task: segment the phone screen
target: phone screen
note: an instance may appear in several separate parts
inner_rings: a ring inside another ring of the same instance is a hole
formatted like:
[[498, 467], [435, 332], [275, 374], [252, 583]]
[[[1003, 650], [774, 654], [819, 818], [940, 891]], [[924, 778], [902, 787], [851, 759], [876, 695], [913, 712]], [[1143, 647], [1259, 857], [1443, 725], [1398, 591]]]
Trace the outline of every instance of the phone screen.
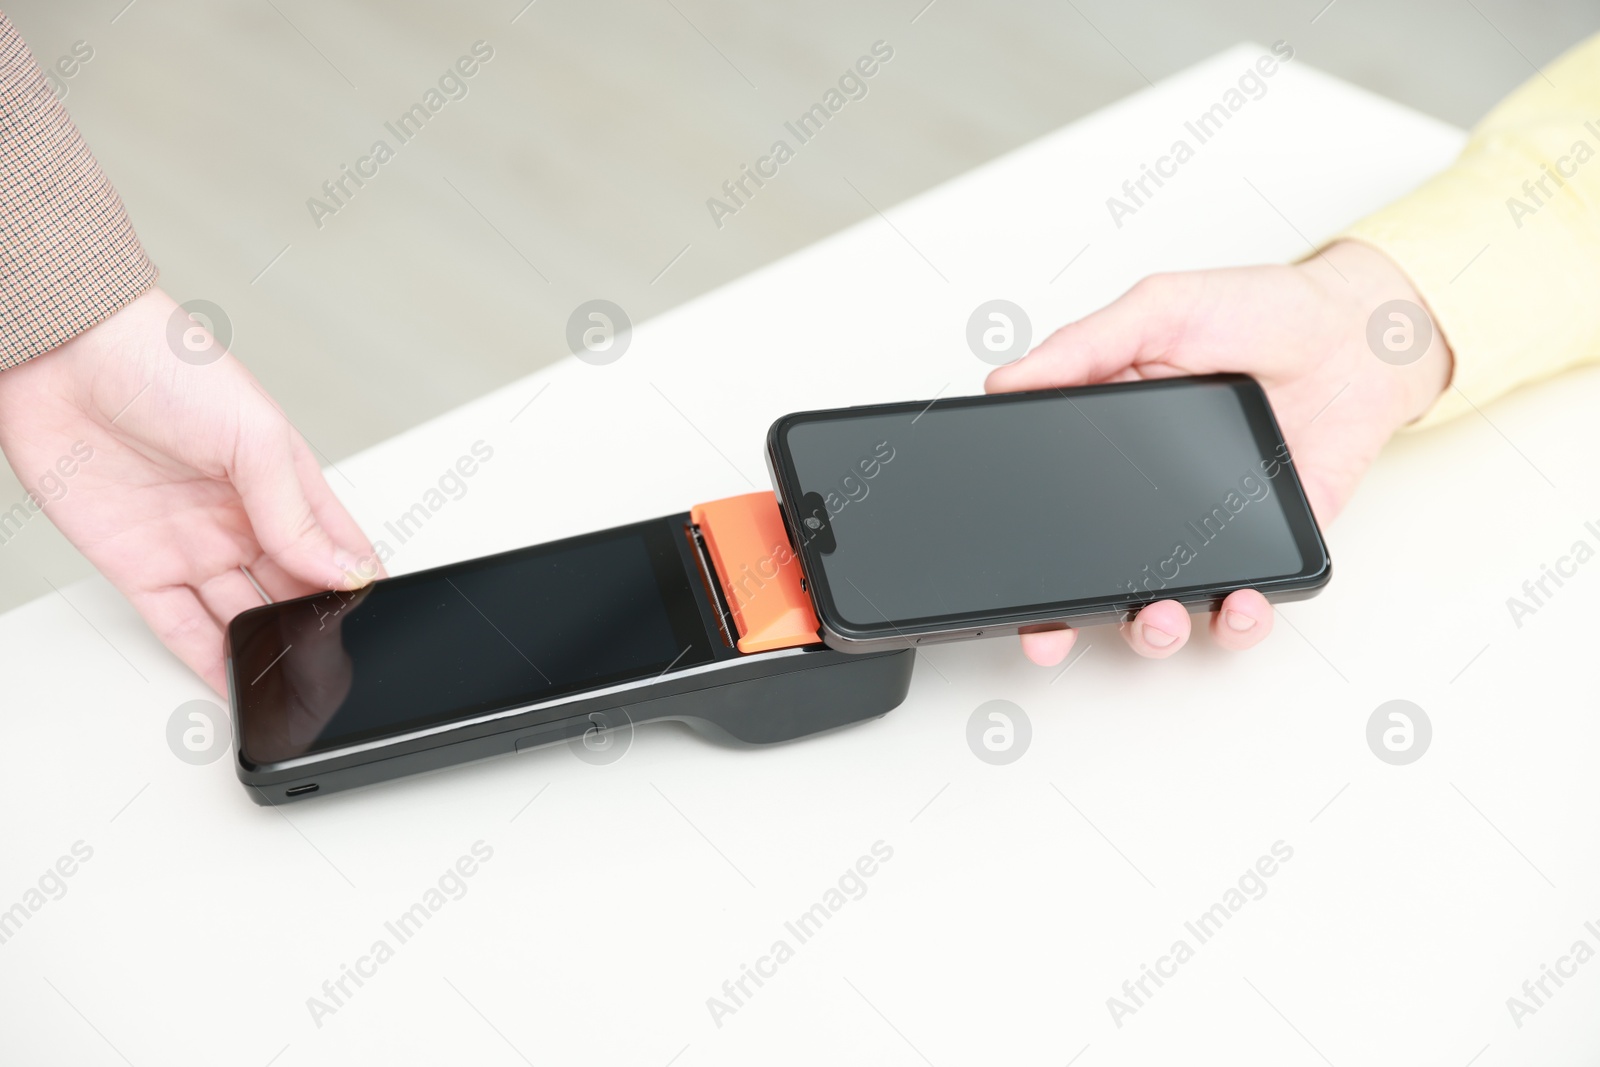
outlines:
[[895, 633], [909, 626], [1046, 613], [1063, 617], [1086, 605], [1128, 605], [1218, 586], [1260, 584], [1326, 570], [1321, 541], [1262, 391], [1249, 377], [1226, 375], [807, 413], [782, 419], [773, 431], [773, 460], [819, 606], [833, 623], [865, 637]]
[[656, 520], [377, 582], [355, 593], [329, 593], [271, 605], [239, 615], [229, 627], [230, 669], [243, 753], [252, 764], [266, 764], [427, 727], [708, 662], [714, 654], [678, 544], [684, 531], [667, 520]]

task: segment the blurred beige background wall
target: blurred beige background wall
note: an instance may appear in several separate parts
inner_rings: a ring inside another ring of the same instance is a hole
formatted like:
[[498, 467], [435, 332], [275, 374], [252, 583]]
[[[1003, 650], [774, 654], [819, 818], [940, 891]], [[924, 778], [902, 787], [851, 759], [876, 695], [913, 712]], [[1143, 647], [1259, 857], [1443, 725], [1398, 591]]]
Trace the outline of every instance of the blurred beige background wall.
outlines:
[[[594, 296], [616, 301], [637, 323], [998, 155], [1240, 40], [1290, 40], [1302, 61], [1464, 127], [1568, 45], [1600, 28], [1595, 0], [1291, 0], [1055, 0], [821, 0], [807, 4], [722, 0], [475, 0], [447, 3], [365, 0], [25, 0], [6, 9], [43, 66], [71, 56], [58, 91], [122, 196], [172, 295], [214, 301], [231, 319], [234, 347], [327, 461], [336, 461], [563, 356], [568, 314]], [[714, 220], [705, 202], [755, 160], [879, 40], [893, 52], [842, 111], [734, 213]], [[90, 573], [87, 563], [48, 525], [34, 522], [0, 548], [0, 609]], [[388, 128], [435, 89], [446, 102], [404, 143]], [[0, 476], [0, 510], [24, 495], [8, 471]], [[362, 162], [381, 138], [394, 158]]]

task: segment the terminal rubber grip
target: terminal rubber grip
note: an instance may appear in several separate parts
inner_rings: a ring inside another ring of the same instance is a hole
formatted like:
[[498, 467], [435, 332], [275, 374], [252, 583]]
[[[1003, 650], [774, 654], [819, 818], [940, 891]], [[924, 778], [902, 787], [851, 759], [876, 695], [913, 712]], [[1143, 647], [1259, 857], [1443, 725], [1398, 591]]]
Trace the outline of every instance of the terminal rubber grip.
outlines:
[[698, 526], [738, 630], [737, 649], [744, 654], [820, 643], [818, 618], [802, 582], [801, 568], [788, 539], [774, 492], [756, 492], [697, 505], [690, 510], [691, 521]]

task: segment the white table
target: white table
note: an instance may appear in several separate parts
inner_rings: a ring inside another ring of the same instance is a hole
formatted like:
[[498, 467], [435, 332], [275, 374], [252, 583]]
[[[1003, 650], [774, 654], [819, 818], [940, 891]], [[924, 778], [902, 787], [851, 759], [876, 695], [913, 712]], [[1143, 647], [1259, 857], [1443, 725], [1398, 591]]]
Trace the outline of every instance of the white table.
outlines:
[[[1245, 656], [1196, 645], [1169, 663], [1140, 661], [1109, 631], [1089, 631], [1069, 674], [1031, 667], [1009, 639], [926, 649], [905, 705], [874, 724], [765, 751], [719, 749], [672, 725], [641, 728], [621, 762], [593, 767], [562, 746], [276, 810], [253, 806], [225, 759], [191, 767], [168, 750], [166, 724], [177, 705], [206, 695], [103, 581], [89, 581], [0, 617], [6, 696], [0, 731], [0, 808], [7, 814], [0, 908], [9, 907], [80, 840], [93, 855], [0, 946], [0, 1062], [96, 1064], [533, 1063], [993, 1063], [1552, 1064], [1594, 1061], [1600, 961], [1585, 965], [1518, 1029], [1505, 1002], [1600, 920], [1593, 589], [1586, 569], [1518, 630], [1504, 601], [1600, 519], [1600, 488], [1582, 415], [1600, 402], [1600, 378], [1582, 373], [1508, 398], [1476, 416], [1393, 445], [1329, 535], [1338, 577], [1320, 599], [1290, 606], [1267, 646]], [[1148, 271], [1289, 258], [1448, 163], [1463, 134], [1292, 62], [1119, 231], [1104, 204], [1265, 50], [1244, 45], [637, 329], [625, 358], [605, 368], [568, 360], [341, 464], [331, 481], [376, 537], [480, 438], [495, 456], [392, 560], [399, 572], [683, 509], [698, 501], [767, 486], [760, 447], [773, 417], [801, 408], [976, 392], [986, 369], [965, 347], [966, 317], [981, 300], [1014, 299], [1042, 331], [1102, 304]], [[1395, 697], [1425, 707], [1435, 729], [1430, 751], [1408, 767], [1380, 763], [1365, 743], [1368, 716]], [[991, 767], [967, 749], [967, 717], [989, 699], [1012, 700], [1031, 717], [1033, 744], [1017, 763]], [[894, 856], [804, 945], [784, 929], [880, 840]], [[1294, 856], [1203, 946], [1185, 930], [1280, 840]], [[480, 840], [493, 856], [403, 945], [385, 929]], [[1106, 1003], [1182, 937], [1195, 952], [1119, 1029]], [[706, 1003], [782, 938], [795, 954], [718, 1027]], [[382, 938], [394, 952], [318, 1028], [306, 1003]]]

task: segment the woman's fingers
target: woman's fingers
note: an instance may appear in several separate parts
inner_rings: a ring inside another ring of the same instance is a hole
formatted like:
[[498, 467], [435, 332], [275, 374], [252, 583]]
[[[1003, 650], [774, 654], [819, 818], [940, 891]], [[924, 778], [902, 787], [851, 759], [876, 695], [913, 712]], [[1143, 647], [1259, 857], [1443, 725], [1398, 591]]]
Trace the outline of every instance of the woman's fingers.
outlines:
[[196, 589], [199, 599], [219, 625], [224, 628], [237, 615], [252, 608], [262, 606], [265, 602], [243, 570], [236, 567], [207, 578]]
[[1177, 652], [1187, 641], [1191, 631], [1190, 615], [1177, 601], [1165, 600], [1148, 605], [1140, 611], [1133, 622], [1123, 627], [1123, 635], [1132, 649], [1148, 658], [1163, 659]]
[[990, 393], [1091, 384], [1126, 375], [1138, 363], [1162, 358], [1171, 352], [1186, 323], [1193, 304], [1194, 279], [1188, 275], [1153, 275], [1142, 280], [1116, 301], [1082, 319], [1058, 329], [1023, 359], [990, 372], [985, 387]]
[[1237, 590], [1228, 596], [1211, 620], [1211, 632], [1217, 645], [1234, 650], [1244, 650], [1257, 645], [1271, 633], [1275, 616], [1270, 604], [1262, 594], [1255, 590]]
[[129, 593], [131, 602], [162, 643], [220, 695], [227, 695], [223, 665], [223, 637], [221, 628], [189, 586], [170, 586], [161, 589]]
[[296, 469], [302, 487], [316, 519], [338, 544], [355, 552], [359, 567], [358, 576], [364, 581], [387, 576], [367, 536], [329, 486], [318, 462], [302, 437], [295, 433], [293, 442]]
[[326, 586], [314, 586], [290, 574], [262, 552], [254, 561], [245, 564], [245, 568], [260, 586], [272, 603], [326, 591]]
[[1057, 629], [1030, 633], [1021, 635], [1021, 642], [1024, 653], [1033, 663], [1047, 667], [1058, 664], [1064, 660], [1075, 643], [1078, 631], [1070, 628]]
[[322, 521], [312, 497], [328, 491], [318, 472], [309, 494], [296, 455], [298, 435], [272, 405], [263, 403], [245, 416], [228, 473], [242, 501], [258, 543], [272, 559], [293, 576], [324, 589], [351, 589], [366, 583], [359, 578], [361, 556], [372, 553], [364, 537], [354, 544], [340, 544]]
[[[1134, 621], [1123, 626], [1122, 632], [1131, 649], [1148, 658], [1163, 659], [1182, 649], [1192, 633], [1192, 620], [1186, 609], [1176, 601], [1166, 600], [1148, 605], [1139, 612]], [[1233, 650], [1244, 650], [1259, 644], [1271, 633], [1275, 617], [1271, 604], [1255, 589], [1233, 591], [1224, 601], [1220, 610], [1211, 617], [1210, 626], [1213, 639], [1222, 647]], [[1052, 666], [1063, 661], [1075, 643], [1078, 631], [1068, 628], [1026, 634], [1022, 636], [1023, 651], [1030, 660], [1042, 666]]]

